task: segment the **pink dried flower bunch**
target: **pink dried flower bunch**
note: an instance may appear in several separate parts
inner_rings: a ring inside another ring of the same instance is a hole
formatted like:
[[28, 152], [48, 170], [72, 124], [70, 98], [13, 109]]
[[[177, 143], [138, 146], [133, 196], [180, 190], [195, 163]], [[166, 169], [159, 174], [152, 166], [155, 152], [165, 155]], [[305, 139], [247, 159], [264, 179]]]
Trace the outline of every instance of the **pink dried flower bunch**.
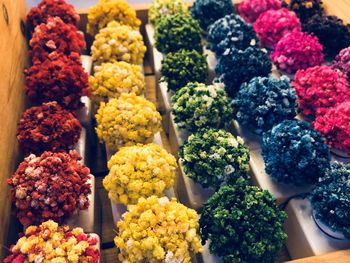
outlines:
[[88, 74], [85, 72], [80, 60], [80, 55], [77, 53], [72, 53], [68, 56], [61, 53], [53, 52], [52, 51], [44, 62], [36, 61], [34, 63], [29, 69], [25, 70], [26, 80], [25, 92], [32, 102], [40, 104], [44, 102], [47, 102], [55, 100], [64, 108], [72, 110], [77, 109], [84, 105], [81, 102], [81, 97], [89, 94]]
[[295, 13], [285, 8], [275, 10], [269, 10], [261, 14], [258, 18], [253, 25], [255, 31], [260, 39], [262, 46], [274, 47], [281, 38], [285, 35], [290, 32], [301, 32], [301, 25], [299, 20]]
[[260, 15], [266, 11], [273, 9], [273, 10], [277, 10], [281, 8], [282, 8], [282, 0], [243, 0], [239, 5], [238, 9], [239, 13], [245, 21], [250, 23], [254, 23]]
[[43, 23], [36, 27], [29, 43], [31, 48], [30, 55], [33, 62], [37, 60], [44, 61], [48, 56], [52, 52], [56, 51], [63, 54], [68, 55], [72, 52], [76, 52], [80, 54], [82, 49], [86, 47], [86, 45], [83, 34], [77, 30], [77, 28], [73, 25], [64, 23], [61, 18], [57, 17], [51, 17], [47, 19], [47, 23]]
[[54, 220], [61, 223], [78, 210], [83, 210], [89, 208], [89, 201], [88, 196], [91, 192], [91, 185], [88, 181], [90, 177], [90, 172], [89, 168], [80, 163], [81, 157], [74, 149], [68, 153], [60, 152], [61, 153], [45, 152], [39, 156], [32, 154], [25, 158], [14, 174], [8, 181], [11, 188], [10, 193], [15, 212], [21, 223], [25, 226], [32, 224], [38, 224], [50, 219]]
[[350, 47], [349, 47], [340, 51], [340, 52], [336, 57], [333, 63], [333, 66], [339, 69], [346, 74], [347, 74], [349, 80], [350, 76]]
[[63, 109], [55, 102], [48, 102], [50, 103], [45, 103], [39, 106], [31, 107], [24, 112], [18, 126], [17, 133], [17, 139], [22, 150], [26, 153], [32, 153], [39, 154], [45, 151], [55, 151], [67, 150], [77, 143], [79, 139], [82, 127], [78, 120], [74, 116], [71, 112]]
[[300, 69], [307, 69], [307, 68], [319, 65], [323, 62], [324, 58], [323, 51], [323, 46], [319, 43], [318, 38], [314, 36], [307, 33], [299, 32], [293, 32], [289, 33], [280, 39], [271, 55], [274, 63], [279, 69], [286, 72], [290, 74], [294, 73]]
[[322, 66], [317, 66], [303, 70], [299, 70], [296, 74], [293, 84], [296, 90], [298, 97], [298, 103], [303, 114], [307, 116], [319, 114], [323, 114], [327, 109], [336, 105], [344, 101], [350, 100], [350, 87], [346, 75], [339, 70], [328, 66], [324, 65]]
[[328, 109], [325, 113], [326, 114], [318, 115], [312, 126], [321, 133], [325, 138], [327, 143], [332, 147], [336, 149], [344, 152], [350, 156], [350, 101], [346, 101], [334, 107]]

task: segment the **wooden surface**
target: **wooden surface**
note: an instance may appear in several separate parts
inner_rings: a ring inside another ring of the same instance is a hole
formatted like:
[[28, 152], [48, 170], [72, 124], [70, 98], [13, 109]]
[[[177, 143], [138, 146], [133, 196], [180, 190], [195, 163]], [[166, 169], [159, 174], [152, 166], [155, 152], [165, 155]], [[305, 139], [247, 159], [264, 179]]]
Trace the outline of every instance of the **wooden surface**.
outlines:
[[288, 262], [291, 263], [349, 263], [350, 261], [350, 250], [346, 250], [342, 251], [339, 251], [332, 253], [320, 256], [313, 257], [302, 259], [291, 261]]
[[10, 202], [7, 184], [7, 180], [14, 171], [19, 160], [17, 142], [15, 134], [16, 134], [17, 123], [24, 108], [23, 75], [23, 69], [27, 61], [27, 54], [26, 41], [24, 35], [21, 30], [21, 21], [26, 15], [25, 0], [0, 0], [0, 30], [1, 34], [0, 49], [0, 58], [1, 56], [0, 71], [1, 75], [0, 88], [1, 93], [0, 100], [0, 118], [1, 122], [0, 129], [0, 184], [2, 188], [0, 192], [0, 262], [4, 254], [4, 247], [11, 238], [14, 231], [8, 234], [10, 215]]
[[350, 0], [323, 0], [327, 13], [331, 15], [335, 15], [342, 19], [347, 23], [350, 23]]

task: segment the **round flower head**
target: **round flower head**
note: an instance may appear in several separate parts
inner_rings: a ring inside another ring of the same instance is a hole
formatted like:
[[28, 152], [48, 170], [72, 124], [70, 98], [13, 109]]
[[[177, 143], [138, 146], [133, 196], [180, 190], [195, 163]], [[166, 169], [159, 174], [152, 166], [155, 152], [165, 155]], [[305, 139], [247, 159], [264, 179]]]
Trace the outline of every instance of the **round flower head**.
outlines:
[[167, 197], [158, 198], [154, 195], [146, 199], [141, 197], [137, 204], [128, 207], [128, 211], [123, 215], [123, 219], [117, 223], [119, 231], [114, 241], [119, 250], [118, 259], [121, 262], [132, 262], [136, 263], [149, 262], [177, 262], [190, 263], [191, 259], [190, 254], [201, 252], [201, 242], [198, 233], [199, 229], [198, 214], [194, 211], [177, 202], [175, 198], [169, 201]]
[[218, 80], [225, 84], [225, 88], [229, 96], [235, 96], [239, 89], [241, 84], [245, 82], [250, 81], [253, 77], [262, 76], [266, 76], [270, 74], [272, 69], [272, 63], [270, 58], [268, 55], [266, 50], [252, 47], [248, 47], [247, 49], [243, 50], [232, 48], [226, 51], [219, 59], [215, 69], [216, 73], [220, 76]]
[[350, 156], [350, 101], [346, 101], [338, 105], [328, 109], [325, 113], [317, 116], [312, 126], [318, 131], [326, 138], [326, 142], [332, 147], [336, 149], [344, 152]]
[[73, 114], [68, 111], [63, 109], [55, 102], [48, 102], [41, 105], [29, 108], [23, 114], [19, 123], [17, 131], [17, 138], [21, 149], [26, 153], [30, 153], [39, 154], [45, 151], [58, 151], [67, 150], [77, 143], [79, 139], [82, 127], [78, 120], [74, 116]]
[[320, 16], [322, 16], [324, 11], [323, 4], [322, 0], [291, 0], [290, 5], [290, 9], [296, 13], [301, 21], [303, 23], [307, 22], [309, 19], [315, 15]]
[[244, 20], [250, 23], [251, 23], [255, 22], [258, 17], [263, 13], [268, 10], [272, 10], [270, 9], [277, 10], [281, 8], [282, 8], [282, 0], [243, 0], [239, 5], [238, 9], [239, 13]]
[[46, 23], [39, 24], [35, 29], [29, 44], [31, 48], [30, 55], [33, 62], [37, 60], [42, 62], [47, 58], [49, 54], [55, 51], [62, 53], [68, 56], [73, 52], [81, 53], [81, 51], [86, 45], [83, 34], [77, 30], [77, 29], [74, 25], [65, 23], [58, 17], [49, 17]]
[[201, 82], [205, 83], [207, 79], [208, 71], [208, 66], [206, 56], [200, 53], [195, 50], [186, 50], [182, 49], [178, 51], [173, 53], [168, 53], [162, 61], [161, 73], [162, 77], [161, 81], [165, 81], [168, 85], [168, 89], [176, 91], [183, 87], [190, 82]]
[[252, 128], [258, 133], [266, 131], [270, 129], [275, 125], [286, 119], [293, 119], [296, 115], [296, 110], [297, 106], [296, 99], [296, 94], [294, 90], [291, 86], [288, 78], [283, 76], [279, 79], [275, 79], [274, 77], [255, 77], [250, 82], [242, 84], [242, 85], [238, 93], [233, 102], [236, 118], [240, 124]]
[[232, 14], [233, 15], [228, 15], [214, 22], [208, 29], [208, 36], [209, 48], [216, 53], [217, 56], [221, 56], [226, 50], [233, 47], [239, 49], [245, 49], [250, 46], [258, 46], [259, 41], [251, 25], [246, 23], [240, 16]]
[[120, 25], [117, 21], [113, 21], [108, 24], [106, 28], [101, 29], [99, 33], [95, 37], [95, 39], [91, 48], [92, 58], [95, 62], [99, 63], [115, 61], [124, 61], [130, 63], [139, 65], [142, 64], [144, 55], [146, 50], [141, 33], [137, 30], [129, 26], [125, 25]]
[[186, 174], [196, 182], [201, 184], [204, 187], [210, 187], [217, 189], [226, 184], [234, 184], [239, 177], [248, 178], [249, 162], [249, 148], [245, 146], [242, 138], [233, 136], [232, 134], [223, 130], [219, 130], [208, 128], [207, 129], [203, 129], [194, 134], [190, 135], [187, 141], [181, 146], [179, 155], [180, 155], [183, 168]]
[[324, 46], [324, 50], [327, 55], [332, 58], [342, 50], [350, 45], [350, 26], [344, 24], [342, 20], [335, 16], [320, 16], [316, 15], [307, 21], [303, 26], [303, 31], [316, 34], [314, 35], [318, 37], [320, 43]]
[[209, 199], [202, 209], [200, 220], [201, 234], [203, 241], [210, 240], [210, 252], [221, 257], [225, 263], [234, 262], [255, 262], [266, 263], [275, 262], [277, 254], [282, 247], [283, 243], [287, 236], [283, 229], [283, 225], [286, 218], [286, 213], [278, 208], [273, 197], [268, 191], [264, 191], [256, 187], [247, 185], [245, 180], [241, 179], [233, 186], [224, 186]]
[[285, 71], [290, 74], [295, 72], [300, 69], [305, 69], [322, 64], [324, 58], [323, 53], [323, 46], [319, 42], [317, 38], [313, 36], [306, 33], [298, 32], [293, 32], [286, 35], [280, 39], [271, 55], [274, 63], [280, 70]]
[[39, 156], [30, 155], [21, 163], [13, 176], [7, 181], [11, 188], [10, 190], [12, 202], [15, 208], [15, 212], [21, 223], [25, 226], [32, 224], [37, 224], [45, 221], [51, 219], [62, 222], [78, 210], [88, 209], [89, 205], [88, 195], [91, 193], [91, 186], [88, 180], [90, 177], [90, 169], [80, 163], [81, 158], [75, 150], [69, 153], [59, 152], [60, 153], [46, 152]]
[[149, 23], [153, 24], [157, 23], [155, 22], [162, 17], [170, 15], [178, 14], [182, 14], [189, 15], [188, 7], [184, 0], [153, 0], [151, 5], [149, 8], [148, 15]]
[[84, 105], [81, 102], [81, 96], [87, 95], [89, 94], [88, 79], [88, 74], [85, 72], [81, 62], [79, 53], [72, 53], [68, 56], [57, 52], [53, 52], [48, 55], [47, 59], [42, 62], [38, 61], [34, 61], [33, 65], [28, 69], [24, 71], [26, 76], [26, 84], [24, 89], [30, 100], [36, 104], [40, 104], [44, 102], [57, 101], [60, 106], [67, 109], [74, 110]]
[[162, 17], [158, 20], [155, 29], [155, 35], [156, 47], [160, 52], [164, 53], [175, 52], [181, 49], [196, 50], [202, 53], [201, 34], [201, 29], [198, 21], [188, 15], [179, 13], [181, 14], [176, 14]]
[[31, 8], [31, 9], [27, 16], [27, 24], [30, 31], [33, 32], [35, 27], [42, 23], [46, 23], [49, 17], [59, 17], [67, 24], [71, 24], [77, 26], [80, 21], [79, 14], [75, 11], [73, 6], [67, 3], [63, 0], [43, 0], [36, 6]]
[[141, 21], [137, 18], [135, 10], [124, 0], [99, 0], [97, 4], [89, 8], [88, 13], [87, 33], [93, 36], [97, 34], [100, 30], [104, 28], [112, 21], [114, 21], [122, 25], [126, 25], [131, 27], [136, 30], [137, 30], [141, 24]]
[[4, 259], [3, 263], [36, 262], [74, 262], [95, 263], [99, 263], [100, 253], [97, 238], [89, 234], [85, 234], [82, 228], [77, 228], [71, 229], [67, 226], [59, 226], [56, 222], [49, 220], [38, 226], [29, 226], [25, 231], [24, 235], [19, 239], [15, 245], [11, 246], [10, 251], [10, 255]]
[[192, 132], [204, 127], [221, 128], [231, 120], [233, 111], [230, 101], [224, 89], [223, 85], [217, 84], [207, 86], [201, 83], [189, 83], [172, 96], [171, 100], [173, 104], [173, 108], [174, 120], [178, 125], [181, 128], [187, 129]]
[[267, 46], [271, 47], [275, 46], [280, 39], [285, 35], [290, 32], [301, 32], [301, 25], [299, 20], [295, 13], [290, 11], [285, 8], [275, 10], [270, 10], [263, 13], [258, 18], [255, 22], [253, 26], [256, 32], [260, 39], [262, 46]]
[[201, 26], [203, 30], [207, 30], [208, 26], [212, 24], [219, 19], [227, 15], [234, 13], [235, 9], [235, 8], [231, 0], [195, 0], [191, 9], [191, 14], [195, 19], [199, 20]]
[[303, 114], [307, 116], [309, 115], [322, 114], [329, 108], [341, 102], [350, 100], [350, 87], [346, 75], [337, 69], [325, 65], [323, 66], [318, 66], [304, 70], [300, 70], [296, 73], [293, 85], [297, 93], [299, 106]]
[[104, 178], [103, 183], [104, 187], [108, 192], [109, 198], [116, 203], [122, 203], [126, 205], [136, 204], [139, 198], [143, 197], [146, 198], [155, 195], [159, 197], [164, 196], [164, 191], [169, 188], [173, 187], [177, 169], [177, 163], [176, 159], [159, 145], [151, 143], [151, 144], [133, 146], [121, 148], [108, 162], [109, 174]]
[[307, 122], [294, 120], [286, 120], [275, 126], [263, 136], [262, 153], [265, 163], [265, 171], [276, 181], [282, 183], [290, 183], [297, 185], [311, 184], [317, 182], [318, 178], [324, 175], [325, 169], [329, 167], [330, 158], [328, 146], [324, 142], [324, 140], [319, 132], [313, 130]]
[[350, 239], [350, 165], [335, 162], [331, 166], [331, 168], [327, 170], [325, 176], [319, 179], [318, 183], [312, 192], [309, 198], [312, 204], [312, 206], [315, 212], [316, 218], [320, 220], [328, 226], [334, 231], [340, 231], [346, 238]]
[[161, 130], [161, 117], [154, 104], [142, 97], [137, 96], [133, 93], [130, 94], [124, 93], [117, 99], [111, 99], [106, 103], [102, 102], [96, 116], [97, 126], [96, 131], [98, 136], [101, 141], [105, 142], [108, 147], [112, 150], [117, 150], [122, 146], [130, 146], [139, 143], [151, 143], [155, 134]]
[[118, 62], [104, 63], [99, 66], [94, 66], [94, 75], [89, 77], [89, 82], [93, 99], [93, 100], [97, 102], [106, 101], [110, 98], [118, 98], [123, 93], [134, 93], [137, 95], [142, 95], [145, 90], [145, 82], [144, 77], [141, 66], [130, 64], [122, 61]]
[[350, 47], [349, 47], [340, 51], [340, 53], [338, 54], [333, 62], [333, 67], [337, 68], [346, 74], [347, 74], [348, 80], [350, 79]]

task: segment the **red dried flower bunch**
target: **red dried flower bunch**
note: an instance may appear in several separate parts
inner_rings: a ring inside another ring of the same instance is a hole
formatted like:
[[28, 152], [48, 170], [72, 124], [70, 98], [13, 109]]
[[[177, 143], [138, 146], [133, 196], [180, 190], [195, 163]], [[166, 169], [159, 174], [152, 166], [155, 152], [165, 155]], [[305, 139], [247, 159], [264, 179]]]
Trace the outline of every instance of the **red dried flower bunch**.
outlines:
[[78, 142], [82, 126], [72, 113], [63, 109], [55, 102], [48, 102], [50, 103], [45, 103], [40, 106], [31, 107], [24, 112], [18, 126], [17, 137], [21, 149], [26, 153], [30, 153], [39, 154], [45, 151], [55, 151], [67, 150]]
[[36, 26], [47, 22], [48, 17], [59, 17], [67, 24], [71, 24], [77, 26], [80, 20], [79, 16], [72, 5], [68, 4], [63, 0], [42, 0], [39, 4], [31, 9], [27, 16], [27, 24], [31, 32], [33, 31]]
[[295, 13], [285, 8], [275, 10], [269, 10], [261, 14], [258, 18], [253, 25], [255, 31], [260, 39], [262, 46], [267, 46], [271, 47], [275, 46], [280, 39], [285, 35], [290, 32], [297, 32], [301, 31], [301, 25], [299, 20]]
[[307, 69], [307, 68], [319, 65], [323, 62], [324, 58], [323, 51], [323, 46], [319, 43], [318, 38], [314, 36], [307, 33], [299, 32], [293, 32], [289, 33], [280, 39], [271, 55], [274, 63], [280, 70], [285, 71], [290, 74], [295, 72], [300, 69]]
[[309, 115], [322, 114], [329, 108], [334, 106], [344, 101], [350, 100], [350, 87], [346, 75], [337, 69], [325, 65], [323, 66], [317, 66], [303, 70], [299, 70], [296, 74], [293, 84], [296, 90], [298, 97], [298, 103], [303, 114], [307, 116]]
[[336, 57], [333, 63], [333, 66], [339, 69], [343, 72], [347, 74], [349, 80], [350, 76], [350, 47], [349, 47], [340, 51], [340, 52]]
[[32, 154], [27, 157], [19, 166], [15, 174], [7, 181], [11, 188], [10, 193], [15, 212], [21, 223], [25, 226], [32, 224], [37, 224], [45, 221], [51, 219], [58, 222], [62, 222], [78, 210], [83, 210], [89, 208], [89, 201], [88, 197], [91, 192], [91, 185], [89, 181], [90, 176], [90, 172], [89, 168], [80, 163], [81, 157], [74, 149], [68, 153], [62, 152], [57, 153], [49, 152], [45, 152], [39, 156]]
[[259, 16], [266, 11], [271, 9], [276, 10], [282, 8], [282, 0], [243, 0], [239, 5], [238, 9], [239, 13], [245, 21], [250, 23], [254, 23]]
[[313, 123], [313, 127], [321, 133], [325, 138], [327, 143], [332, 147], [336, 149], [344, 152], [350, 156], [350, 101], [346, 101], [334, 107], [330, 108], [322, 115], [318, 115], [316, 119]]
[[88, 75], [85, 71], [80, 61], [80, 57], [78, 53], [71, 53], [69, 57], [61, 53], [53, 52], [52, 51], [44, 62], [36, 61], [34, 63], [29, 69], [25, 70], [26, 80], [25, 92], [32, 102], [40, 104], [44, 102], [48, 102], [54, 100], [64, 108], [72, 110], [79, 108], [83, 105], [81, 102], [81, 96], [88, 95], [89, 93]]
[[61, 18], [57, 17], [50, 17], [47, 19], [47, 23], [43, 23], [36, 27], [29, 43], [31, 47], [30, 55], [33, 62], [37, 60], [44, 61], [48, 56], [52, 52], [56, 51], [63, 54], [68, 55], [72, 52], [76, 52], [80, 54], [81, 51], [86, 45], [83, 34], [77, 30], [77, 28], [73, 25], [64, 23]]

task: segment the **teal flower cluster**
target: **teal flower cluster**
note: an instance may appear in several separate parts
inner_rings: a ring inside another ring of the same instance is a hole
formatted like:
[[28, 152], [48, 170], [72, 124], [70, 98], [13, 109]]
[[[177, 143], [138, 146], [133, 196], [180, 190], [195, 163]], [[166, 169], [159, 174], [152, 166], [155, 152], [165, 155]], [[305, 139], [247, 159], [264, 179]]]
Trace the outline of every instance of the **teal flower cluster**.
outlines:
[[174, 121], [181, 128], [187, 129], [191, 132], [207, 127], [218, 128], [222, 127], [231, 120], [233, 113], [231, 103], [222, 85], [220, 84], [216, 84], [207, 86], [202, 83], [188, 83], [185, 87], [181, 88], [178, 92], [173, 95], [171, 99], [173, 106]]
[[208, 71], [208, 66], [206, 56], [200, 53], [195, 50], [187, 50], [181, 49], [180, 51], [168, 53], [163, 60], [162, 63], [161, 73], [162, 77], [161, 81], [167, 81], [168, 89], [176, 91], [183, 87], [190, 82], [198, 82], [205, 83], [207, 79]]
[[223, 130], [216, 130], [211, 128], [207, 128], [198, 131], [197, 133], [191, 135], [185, 143], [180, 148], [180, 156], [183, 168], [185, 173], [196, 182], [200, 184], [204, 187], [211, 187], [218, 190], [222, 185], [233, 184], [241, 177], [248, 179], [248, 174], [249, 166], [249, 148], [245, 146], [242, 138], [233, 136], [232, 134]]
[[265, 171], [276, 181], [282, 183], [291, 183], [295, 185], [302, 185], [316, 183], [319, 178], [323, 176], [325, 171], [330, 165], [330, 160], [329, 149], [320, 133], [312, 129], [309, 123], [304, 121], [290, 120], [286, 120], [275, 126], [263, 136], [262, 153], [265, 163]]
[[325, 176], [321, 177], [317, 185], [309, 197], [315, 212], [315, 216], [328, 226], [333, 230], [343, 233], [346, 238], [350, 239], [350, 165], [335, 162], [331, 165], [331, 169], [327, 169]]
[[218, 192], [213, 195], [203, 207], [200, 219], [200, 223], [202, 239], [204, 241], [208, 239], [211, 241], [210, 246], [210, 252], [223, 258], [225, 263], [239, 262], [250, 263], [270, 263], [275, 261], [277, 253], [281, 248], [287, 236], [283, 230], [283, 224], [286, 218], [286, 213], [280, 210], [275, 204], [275, 200], [268, 191], [264, 191], [256, 187], [247, 185], [244, 179], [239, 179], [235, 186], [223, 186]]

